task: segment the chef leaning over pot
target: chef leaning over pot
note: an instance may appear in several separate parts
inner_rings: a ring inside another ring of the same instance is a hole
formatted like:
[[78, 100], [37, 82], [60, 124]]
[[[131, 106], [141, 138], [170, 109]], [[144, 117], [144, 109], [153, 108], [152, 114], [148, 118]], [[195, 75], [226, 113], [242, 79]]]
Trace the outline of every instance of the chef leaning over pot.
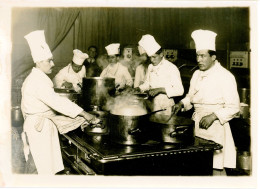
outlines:
[[139, 86], [136, 90], [140, 90], [143, 92], [148, 90], [149, 95], [153, 97], [153, 111], [161, 109], [167, 108], [167, 110], [159, 113], [156, 115], [161, 114], [170, 115], [172, 108], [170, 108], [174, 105], [174, 101], [172, 97], [179, 96], [183, 95], [184, 91], [179, 71], [177, 67], [173, 64], [164, 58], [163, 53], [161, 47], [155, 40], [153, 36], [148, 34], [142, 36], [141, 40], [138, 42], [140, 47], [142, 47], [150, 58], [151, 63], [148, 67], [146, 78], [143, 84]]
[[53, 80], [54, 86], [55, 87], [60, 88], [73, 89], [77, 92], [80, 92], [81, 90], [82, 82], [82, 78], [85, 77], [86, 77], [86, 70], [84, 65], [83, 67], [83, 63], [86, 58], [88, 58], [88, 56], [86, 53], [82, 53], [80, 50], [76, 49], [72, 51], [74, 55], [72, 61], [67, 66], [60, 70], [54, 78]]
[[[58, 126], [54, 124], [55, 117], [59, 117], [58, 121], [64, 121], [68, 126], [68, 119], [69, 119], [73, 128], [80, 123], [73, 123], [73, 119], [82, 123], [87, 120], [90, 123], [98, 120], [96, 117], [86, 112], [79, 106], [67, 99], [61, 97], [54, 92], [52, 80], [46, 75], [51, 73], [54, 66], [53, 57], [48, 45], [45, 41], [45, 36], [43, 30], [34, 31], [25, 36], [25, 38], [29, 45], [35, 66], [24, 82], [22, 88], [22, 99], [21, 106], [24, 117], [25, 118], [22, 136], [24, 147], [24, 152], [26, 161], [26, 173], [31, 174], [54, 174], [64, 169], [57, 130]], [[56, 115], [55, 111], [65, 115], [63, 117]]]
[[215, 151], [213, 161], [213, 175], [226, 175], [225, 168], [236, 168], [236, 151], [230, 127], [228, 121], [235, 117], [239, 110], [239, 96], [237, 90], [237, 85], [234, 76], [219, 63], [216, 58], [215, 39], [217, 34], [211, 31], [205, 30], [196, 30], [191, 35], [195, 42], [196, 48], [197, 59], [199, 70], [195, 71], [191, 79], [189, 91], [185, 98], [173, 107], [174, 114], [183, 108], [188, 111], [194, 105], [195, 111], [193, 115], [193, 119], [195, 122], [195, 135], [215, 142], [223, 145], [223, 149]]
[[127, 68], [119, 62], [118, 63], [120, 48], [119, 50], [120, 44], [118, 43], [113, 43], [105, 47], [106, 51], [107, 51], [108, 59], [109, 64], [108, 65], [102, 72], [100, 76], [101, 77], [106, 77], [115, 78], [115, 83], [117, 88], [119, 89], [123, 89], [127, 87], [132, 87], [133, 83], [132, 77], [131, 76]]

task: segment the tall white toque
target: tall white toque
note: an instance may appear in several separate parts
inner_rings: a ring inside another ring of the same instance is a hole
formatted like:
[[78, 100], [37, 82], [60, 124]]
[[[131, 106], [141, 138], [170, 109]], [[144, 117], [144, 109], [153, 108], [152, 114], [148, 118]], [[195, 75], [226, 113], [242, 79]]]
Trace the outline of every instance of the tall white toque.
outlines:
[[44, 30], [37, 30], [30, 33], [23, 37], [27, 40], [27, 41], [29, 45], [31, 52], [31, 53], [34, 63], [41, 61], [46, 60], [53, 57], [53, 56], [48, 45], [45, 40]]
[[215, 41], [217, 34], [211, 31], [207, 30], [203, 30], [199, 29], [201, 30], [196, 30], [192, 32], [191, 36], [193, 39], [195, 43], [196, 48], [196, 52], [200, 50], [209, 50], [216, 51], [215, 45]]
[[83, 65], [85, 59], [87, 59], [89, 57], [88, 54], [84, 53], [81, 51], [77, 49], [73, 50], [74, 55], [72, 60], [75, 64], [79, 65]]
[[106, 50], [108, 55], [115, 55], [119, 54], [120, 48], [119, 50], [120, 44], [118, 43], [113, 43], [105, 47]]
[[146, 52], [142, 46], [138, 45], [138, 50], [140, 55], [141, 55], [145, 53], [146, 53]]
[[141, 39], [138, 43], [146, 52], [148, 56], [151, 56], [157, 52], [161, 47], [155, 40], [153, 36], [149, 34], [145, 34], [147, 35], [143, 35]]

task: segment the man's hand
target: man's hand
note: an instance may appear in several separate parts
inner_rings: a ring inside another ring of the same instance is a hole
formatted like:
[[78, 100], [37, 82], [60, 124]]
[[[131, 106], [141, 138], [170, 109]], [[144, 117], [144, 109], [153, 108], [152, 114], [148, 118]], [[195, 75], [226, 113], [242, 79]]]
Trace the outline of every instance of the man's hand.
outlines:
[[82, 111], [79, 115], [85, 118], [88, 123], [91, 124], [97, 124], [101, 122], [101, 120], [94, 115], [86, 112], [84, 111]]
[[153, 89], [150, 89], [148, 93], [150, 97], [151, 96], [154, 97], [161, 93], [164, 94], [166, 93], [165, 88], [157, 88]]
[[213, 113], [207, 116], [202, 117], [202, 118], [199, 123], [199, 127], [203, 129], [207, 129], [206, 130], [211, 126], [214, 121], [218, 119], [216, 115]]
[[172, 108], [172, 112], [175, 116], [183, 107], [183, 104], [181, 100], [179, 103], [175, 104]]
[[73, 87], [72, 83], [66, 82], [64, 82], [61, 87], [63, 87], [63, 86], [67, 89], [72, 89]]

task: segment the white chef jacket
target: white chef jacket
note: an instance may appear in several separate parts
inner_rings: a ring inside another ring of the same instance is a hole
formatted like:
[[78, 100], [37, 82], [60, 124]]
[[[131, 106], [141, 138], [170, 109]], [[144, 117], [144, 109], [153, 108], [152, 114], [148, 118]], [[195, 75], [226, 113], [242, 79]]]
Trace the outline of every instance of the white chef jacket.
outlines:
[[[49, 119], [46, 118], [42, 119], [42, 117], [55, 114], [53, 110], [54, 110], [72, 118], [74, 118], [83, 111], [83, 109], [69, 100], [61, 97], [55, 93], [53, 88], [53, 84], [50, 78], [43, 72], [37, 68], [33, 68], [31, 73], [29, 75], [25, 80], [22, 87], [22, 96], [21, 107], [23, 114], [25, 118], [24, 125], [24, 132], [28, 138], [29, 147], [37, 169], [38, 174], [54, 174], [64, 169], [61, 153], [57, 129], [53, 122]], [[41, 130], [37, 130], [38, 125], [43, 128]]]
[[163, 87], [164, 89], [165, 87], [166, 94], [160, 94], [155, 97], [153, 101], [153, 111], [165, 108], [167, 108], [167, 110], [163, 112], [160, 113], [170, 115], [171, 113], [171, 108], [174, 104], [174, 100], [170, 97], [180, 96], [183, 95], [184, 91], [179, 70], [176, 66], [164, 58], [163, 58], [161, 62], [156, 66], [153, 66], [151, 63], [148, 67], [146, 78], [144, 83], [138, 87], [143, 91], [146, 91], [150, 89], [159, 88]]
[[[199, 70], [195, 71], [191, 79], [189, 91], [185, 98], [182, 101], [184, 105], [184, 110], [189, 110], [193, 105], [195, 109], [193, 116], [193, 120], [195, 121], [195, 135], [205, 139], [212, 140], [222, 145], [223, 145], [223, 149], [219, 151], [215, 151], [214, 155], [213, 168], [219, 169], [223, 169], [223, 167], [234, 168], [236, 167], [236, 152], [234, 143], [230, 127], [228, 121], [235, 117], [239, 110], [239, 96], [237, 90], [237, 85], [234, 77], [231, 73], [221, 66], [219, 62], [215, 60], [215, 65], [206, 71], [201, 71]], [[199, 121], [202, 119], [200, 118], [213, 113], [219, 118], [213, 122], [213, 123], [207, 130], [199, 128]]]
[[68, 65], [60, 70], [53, 79], [54, 86], [58, 88], [62, 88], [61, 87], [64, 82], [68, 82], [73, 84], [73, 87], [76, 92], [80, 91], [80, 87], [76, 84], [80, 83], [81, 86], [82, 84], [82, 78], [85, 77], [86, 77], [86, 70], [84, 65], [81, 70], [77, 73], [72, 69], [72, 66], [70, 62]]
[[127, 68], [128, 67], [123, 66], [122, 64], [118, 62], [113, 68], [110, 63], [102, 72], [100, 76], [101, 77], [106, 77], [115, 78], [115, 84], [120, 86], [118, 87], [120, 88], [124, 88], [126, 85], [131, 87], [133, 85], [133, 81], [131, 76]]
[[144, 83], [146, 74], [145, 66], [142, 64], [141, 64], [137, 66], [135, 73], [134, 88], [138, 87], [142, 84]]

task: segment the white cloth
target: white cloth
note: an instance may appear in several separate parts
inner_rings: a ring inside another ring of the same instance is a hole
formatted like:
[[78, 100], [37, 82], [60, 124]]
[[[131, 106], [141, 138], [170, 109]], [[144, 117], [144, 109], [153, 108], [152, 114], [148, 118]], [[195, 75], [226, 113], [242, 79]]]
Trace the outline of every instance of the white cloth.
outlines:
[[127, 68], [127, 67], [124, 66], [119, 62], [112, 66], [110, 63], [104, 70], [103, 70], [100, 76], [101, 77], [106, 77], [115, 78], [115, 82], [116, 86], [119, 85], [119, 88], [124, 88], [126, 85], [131, 87], [133, 85], [133, 81], [131, 76]]
[[[223, 149], [215, 152], [214, 157], [213, 168], [223, 169], [223, 167], [234, 168], [236, 167], [236, 152], [234, 143], [230, 127], [228, 121], [235, 117], [239, 110], [239, 95], [238, 95], [236, 82], [234, 76], [228, 71], [224, 68], [215, 60], [215, 65], [207, 71], [196, 70], [191, 79], [189, 91], [185, 98], [182, 101], [184, 105], [184, 110], [188, 110], [194, 106], [195, 110], [193, 117], [195, 124], [195, 135], [207, 139], [212, 140], [222, 145], [223, 145]], [[207, 130], [199, 128], [199, 122], [201, 118], [212, 113], [214, 113], [218, 118]]]
[[144, 65], [142, 64], [141, 64], [136, 67], [135, 76], [134, 84], [134, 88], [138, 87], [142, 84], [144, 83], [146, 74], [146, 70], [144, 69], [146, 69]]
[[79, 83], [82, 87], [82, 78], [85, 77], [86, 77], [86, 69], [84, 65], [81, 70], [77, 73], [73, 71], [71, 63], [65, 67], [60, 70], [53, 79], [54, 86], [58, 88], [62, 88], [61, 87], [64, 82], [67, 82], [72, 83], [74, 90], [78, 92], [79, 91], [81, 90], [79, 86], [77, 84]]
[[169, 115], [170, 113], [171, 115], [171, 109], [170, 107], [174, 105], [174, 100], [170, 97], [180, 96], [184, 93], [184, 89], [182, 83], [179, 70], [176, 66], [167, 60], [163, 58], [161, 62], [156, 66], [153, 66], [151, 63], [148, 67], [146, 78], [144, 83], [138, 87], [143, 91], [146, 91], [150, 89], [159, 88], [163, 87], [166, 91], [166, 95], [164, 94], [160, 94], [155, 97], [153, 101], [153, 110], [158, 110], [164, 108], [168, 108], [168, 110], [160, 113]]
[[[22, 88], [22, 98], [21, 107], [23, 114], [25, 118], [24, 127], [24, 132], [27, 135], [30, 148], [37, 170], [38, 174], [54, 174], [64, 169], [62, 160], [60, 147], [57, 129], [55, 125], [51, 120], [47, 118], [43, 120], [39, 119], [39, 115], [45, 116], [54, 114], [53, 110], [54, 110], [72, 118], [75, 118], [83, 109], [74, 103], [67, 99], [61, 97], [57, 94], [54, 91], [52, 82], [48, 76], [40, 70], [34, 67], [31, 72], [24, 82]], [[42, 129], [38, 129], [39, 124], [43, 124]]]

